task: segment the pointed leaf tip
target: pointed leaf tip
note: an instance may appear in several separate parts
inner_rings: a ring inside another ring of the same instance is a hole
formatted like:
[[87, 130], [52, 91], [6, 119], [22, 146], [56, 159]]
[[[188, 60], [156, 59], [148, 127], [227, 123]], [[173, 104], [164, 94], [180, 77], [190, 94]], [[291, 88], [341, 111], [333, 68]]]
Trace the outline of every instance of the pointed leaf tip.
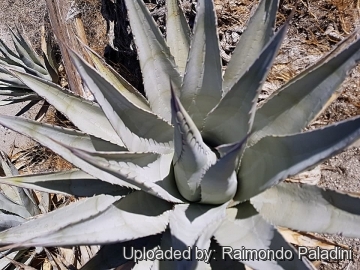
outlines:
[[174, 143], [175, 149], [173, 161], [175, 177], [177, 185], [182, 196], [191, 201], [196, 201], [200, 200], [200, 189], [199, 185], [203, 174], [209, 166], [216, 161], [216, 154], [204, 143], [200, 133], [191, 118], [187, 113], [176, 96], [173, 90], [171, 90], [171, 98], [172, 120], [174, 127]]
[[256, 131], [250, 139], [249, 144], [254, 144], [262, 138], [271, 135], [282, 135], [293, 134], [300, 131], [304, 128], [314, 119], [342, 92], [337, 90], [347, 76], [349, 71], [359, 63], [360, 59], [360, 38], [353, 42], [357, 34], [352, 34], [339, 43], [332, 51], [313, 66], [305, 70], [298, 75], [272, 94], [261, 107], [257, 110], [254, 121], [254, 130]]
[[181, 101], [178, 100], [172, 84], [170, 80], [170, 84], [171, 98], [171, 103], [172, 109], [173, 107], [175, 112], [181, 111], [180, 110], [179, 102]]
[[288, 177], [301, 172], [336, 154], [348, 146], [360, 137], [360, 117], [348, 120], [328, 126], [324, 128], [286, 136], [270, 136], [263, 138], [254, 145], [247, 148], [242, 158], [240, 168], [238, 173], [239, 183], [238, 191], [235, 197], [237, 201], [245, 201], [282, 181]]
[[276, 55], [286, 34], [292, 14], [275, 35], [267, 44], [257, 58], [241, 76], [235, 80], [234, 84], [210, 113], [206, 116], [201, 131], [204, 137], [212, 141], [217, 144], [233, 143], [244, 137], [252, 128], [257, 106], [257, 98], [260, 92]]
[[64, 146], [77, 157], [92, 166], [92, 167], [112, 176], [111, 178], [108, 177], [104, 178], [97, 176], [102, 180], [114, 184], [129, 187], [133, 189], [139, 189], [163, 200], [176, 203], [182, 203], [182, 199], [179, 193], [174, 189], [175, 183], [174, 183], [170, 169], [170, 165], [172, 160], [172, 154], [167, 154], [163, 155], [152, 153], [113, 152], [90, 152], [68, 146]]
[[134, 35], [136, 46], [137, 44], [140, 66], [142, 71], [145, 91], [149, 101], [152, 111], [167, 121], [171, 121], [170, 92], [167, 83], [169, 77], [174, 84], [174, 88], [178, 91], [180, 90], [182, 78], [178, 71], [173, 57], [157, 25], [146, 6], [142, 0], [125, 0], [126, 5], [130, 22], [131, 29]]
[[222, 65], [220, 55], [220, 48], [217, 30], [217, 21], [215, 9], [213, 1], [205, 0], [199, 0], [197, 4], [194, 33], [191, 43], [189, 55], [183, 82], [180, 99], [184, 107], [192, 118], [196, 126], [200, 129], [206, 116], [216, 105], [220, 101], [222, 94]]
[[274, 29], [279, 0], [262, 0], [259, 5], [254, 15], [250, 19], [245, 30], [240, 39], [232, 55], [224, 75], [224, 80], [223, 91], [224, 93], [228, 92], [239, 79], [253, 63], [274, 34]]
[[172, 127], [166, 122], [153, 113], [137, 106], [120, 91], [116, 87], [113, 83], [105, 78], [97, 71], [86, 63], [87, 62], [74, 52], [69, 50], [69, 54], [72, 59], [77, 70], [85, 83], [92, 92], [115, 131], [130, 151], [137, 152], [146, 152], [169, 153], [172, 149]]
[[237, 182], [236, 171], [238, 164], [238, 158], [241, 154], [246, 144], [247, 136], [241, 141], [227, 146], [222, 148], [222, 150], [227, 150], [222, 152], [223, 153], [220, 159], [217, 160], [215, 164], [211, 166], [205, 173], [202, 179], [200, 184], [201, 190], [201, 202], [211, 204], [219, 204], [224, 203], [231, 200], [236, 193], [237, 189]]
[[179, 4], [179, 0], [170, 0], [166, 2], [167, 6], [167, 20], [166, 24], [167, 30], [167, 43], [178, 67], [180, 73], [183, 74], [185, 70], [189, 50], [190, 42], [190, 29], [183, 12]]
[[118, 145], [122, 146], [124, 145], [99, 106], [95, 103], [75, 95], [50, 81], [33, 76], [23, 72], [12, 70], [12, 73], [31, 89], [66, 116], [82, 131]]

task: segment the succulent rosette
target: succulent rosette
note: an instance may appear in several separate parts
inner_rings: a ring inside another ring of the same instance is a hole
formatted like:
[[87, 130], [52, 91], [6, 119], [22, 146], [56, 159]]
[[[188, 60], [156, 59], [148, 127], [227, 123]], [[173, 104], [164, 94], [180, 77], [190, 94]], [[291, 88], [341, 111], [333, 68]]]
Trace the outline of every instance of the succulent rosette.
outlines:
[[[325, 108], [337, 89], [360, 58], [360, 40], [353, 41], [354, 35], [344, 40], [337, 48], [316, 64], [295, 77], [270, 96], [261, 106], [257, 105], [258, 96], [288, 28], [288, 21], [274, 33], [274, 27], [278, 0], [263, 0], [248, 24], [223, 74], [213, 0], [198, 0], [194, 30], [190, 30], [177, 0], [167, 0], [167, 36], [165, 40], [142, 0], [125, 0], [142, 70], [146, 99], [90, 49], [86, 48], [94, 66], [69, 49], [73, 62], [84, 83], [94, 96], [96, 103], [74, 95], [50, 81], [19, 70], [7, 68], [11, 74], [69, 118], [81, 131], [53, 126], [15, 117], [0, 115], [0, 124], [30, 137], [53, 150], [78, 168], [71, 171], [1, 178], [0, 182], [47, 192], [53, 192], [87, 198], [0, 232], [0, 245], [45, 246], [102, 245], [101, 251], [81, 269], [108, 269], [128, 262], [127, 252], [133, 249], [164, 251], [171, 249], [182, 251], [191, 249], [192, 260], [141, 260], [133, 267], [140, 269], [225, 269], [240, 269], [246, 265], [255, 269], [309, 269], [309, 261], [296, 257], [296, 252], [277, 230], [277, 225], [301, 231], [324, 233], [339, 233], [348, 237], [360, 237], [358, 226], [360, 219], [359, 202], [357, 198], [312, 186], [306, 186], [284, 182], [286, 178], [311, 168], [347, 147], [360, 137], [360, 118], [351, 119], [319, 129], [303, 132], [304, 128]], [[223, 247], [234, 249], [277, 250], [283, 248], [292, 252], [294, 260], [251, 260], [222, 256]], [[210, 264], [195, 259], [194, 248], [213, 251]]]

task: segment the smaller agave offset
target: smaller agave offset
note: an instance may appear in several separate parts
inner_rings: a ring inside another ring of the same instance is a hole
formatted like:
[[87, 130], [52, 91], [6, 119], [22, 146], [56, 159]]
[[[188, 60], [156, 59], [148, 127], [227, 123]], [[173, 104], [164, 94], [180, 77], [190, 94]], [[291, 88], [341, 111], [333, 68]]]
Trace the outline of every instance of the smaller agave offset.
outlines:
[[[0, 39], [0, 52], [2, 56], [0, 56], [0, 96], [7, 96], [7, 98], [0, 100], [0, 106], [4, 106], [21, 102], [30, 101], [24, 108], [17, 113], [18, 117], [30, 109], [39, 102], [42, 98], [9, 72], [9, 68], [23, 72], [52, 81], [56, 83], [59, 78], [54, 58], [51, 49], [50, 44], [47, 44], [47, 52], [43, 54], [43, 58], [40, 58], [29, 42], [21, 35], [19, 30], [16, 27], [16, 32], [9, 29], [16, 52], [13, 51]], [[45, 101], [35, 119], [41, 119], [45, 114], [49, 105]]]
[[[41, 200], [39, 201], [36, 199], [32, 191], [22, 188], [1, 184], [0, 185], [0, 231], [16, 226], [22, 223], [32, 216], [36, 216], [42, 213], [47, 213], [50, 208], [50, 198], [48, 193], [39, 193]], [[27, 249], [17, 250], [10, 250], [12, 249], [0, 252], [0, 269], [12, 269], [12, 260], [13, 260], [24, 265], [29, 265], [34, 260], [35, 256], [41, 249], [31, 251]], [[0, 151], [0, 177], [9, 176], [7, 177], [19, 175], [18, 171], [4, 152]]]
[[[288, 21], [274, 34], [274, 27], [278, 0], [263, 0], [242, 35], [223, 76], [213, 0], [198, 0], [196, 23], [192, 33], [176, 0], [167, 0], [167, 40], [164, 39], [142, 0], [125, 0], [143, 74], [146, 99], [92, 51], [86, 47], [95, 69], [69, 49], [72, 60], [88, 89], [92, 91], [97, 102], [91, 102], [70, 93], [48, 80], [11, 68], [6, 70], [69, 118], [81, 131], [62, 128], [15, 117], [0, 116], [0, 124], [34, 139], [53, 150], [78, 168], [67, 172], [0, 178], [0, 182], [46, 192], [55, 192], [87, 198], [0, 232], [0, 245], [39, 246], [102, 245], [100, 252], [80, 269], [110, 269], [132, 261], [133, 249], [156, 252], [158, 257], [133, 263], [134, 269], [244, 269], [244, 265], [257, 269], [309, 269], [311, 265], [306, 258], [298, 258], [295, 249], [278, 233], [276, 225], [300, 231], [340, 234], [349, 237], [360, 237], [358, 226], [360, 219], [359, 199], [313, 186], [304, 186], [283, 182], [288, 176], [297, 174], [314, 166], [342, 150], [360, 137], [360, 117], [312, 131], [301, 132], [324, 108], [348, 73], [360, 61], [360, 40], [353, 34], [320, 62], [298, 75], [273, 94], [261, 107], [257, 107], [257, 98], [287, 30]], [[224, 254], [224, 248], [235, 250], [287, 250], [293, 257], [288, 260], [258, 260]], [[160, 255], [169, 250], [190, 251], [190, 260], [167, 260]], [[197, 260], [195, 249], [209, 252], [206, 260]]]

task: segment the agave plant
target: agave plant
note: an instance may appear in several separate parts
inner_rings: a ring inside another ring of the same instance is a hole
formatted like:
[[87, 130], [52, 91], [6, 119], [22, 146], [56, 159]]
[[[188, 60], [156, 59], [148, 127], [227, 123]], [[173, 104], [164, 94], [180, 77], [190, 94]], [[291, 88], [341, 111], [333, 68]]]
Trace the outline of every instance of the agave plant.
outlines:
[[[49, 203], [50, 201], [49, 194], [44, 193], [40, 193], [41, 201], [37, 200], [32, 192], [32, 191], [22, 188], [0, 184], [0, 200], [1, 204], [0, 209], [0, 230], [4, 230], [19, 225], [29, 218], [49, 211]], [[15, 269], [13, 262], [19, 263], [25, 265], [29, 265], [35, 257], [36, 253], [41, 251], [39, 250], [30, 252], [27, 248], [20, 250], [14, 250], [10, 249], [0, 253], [0, 269]], [[0, 151], [0, 177], [18, 175], [19, 173], [6, 154], [2, 151]]]
[[[37, 195], [30, 189], [17, 187], [4, 184], [0, 184], [0, 231], [17, 226], [22, 223], [31, 218], [36, 218], [36, 216], [47, 213], [52, 210], [52, 206], [56, 204], [59, 207], [63, 207], [68, 204], [68, 199], [67, 201], [63, 195], [60, 201], [56, 196], [51, 197], [49, 193], [45, 192], [37, 192]], [[34, 265], [42, 269], [46, 269], [46, 259], [60, 269], [65, 269], [67, 264], [76, 262], [79, 266], [87, 262], [86, 255], [90, 255], [94, 256], [99, 249], [96, 247], [91, 247], [83, 246], [76, 249], [71, 253], [65, 249], [61, 248], [54, 249], [50, 251], [48, 249], [40, 247], [9, 248], [0, 252], [0, 269], [5, 270], [23, 269], [32, 270]], [[9, 157], [2, 151], [0, 151], [0, 177], [9, 176], [7, 177], [19, 175], [19, 171], [11, 162]]]
[[[21, 102], [30, 101], [24, 108], [17, 113], [18, 116], [23, 114], [39, 102], [42, 98], [10, 73], [7, 68], [10, 68], [31, 74], [38, 77], [57, 82], [59, 78], [56, 66], [56, 62], [53, 56], [51, 48], [48, 44], [46, 53], [43, 53], [43, 57], [41, 58], [32, 47], [30, 43], [26, 40], [17, 27], [14, 32], [10, 27], [9, 30], [16, 52], [12, 51], [5, 43], [4, 41], [0, 40], [0, 51], [2, 55], [0, 58], [0, 96], [6, 96], [8, 97], [0, 101], [0, 106], [8, 105]], [[35, 119], [40, 119], [46, 112], [48, 104], [45, 102]]]
[[[303, 186], [283, 181], [288, 177], [306, 170], [339, 152], [360, 137], [360, 118], [355, 118], [320, 129], [302, 132], [305, 127], [322, 111], [349, 71], [360, 59], [360, 38], [351, 43], [355, 35], [351, 36], [318, 63], [301, 73], [273, 94], [261, 107], [257, 107], [257, 97], [288, 28], [288, 21], [274, 34], [274, 27], [278, 0], [262, 0], [242, 36], [223, 75], [219, 51], [219, 46], [213, 0], [198, 0], [196, 23], [192, 34], [177, 0], [167, 0], [167, 40], [165, 41], [142, 0], [126, 0], [131, 27], [136, 41], [146, 94], [146, 99], [92, 51], [86, 47], [96, 69], [69, 49], [69, 53], [83, 81], [92, 92], [97, 102], [91, 102], [70, 93], [49, 81], [11, 68], [9, 72], [68, 117], [81, 131], [57, 127], [16, 117], [0, 116], [0, 124], [34, 139], [53, 150], [79, 169], [63, 172], [1, 178], [0, 182], [47, 192], [55, 192], [87, 198], [0, 232], [0, 246], [49, 246], [102, 245], [101, 251], [81, 269], [110, 269], [126, 263], [131, 264], [137, 259], [134, 269], [200, 269], [204, 268], [223, 269], [240, 269], [246, 265], [256, 269], [306, 269], [311, 266], [306, 259], [295, 256], [296, 252], [277, 231], [277, 225], [301, 231], [324, 233], [339, 233], [348, 237], [360, 237], [358, 226], [360, 219], [357, 198], [312, 186]], [[233, 257], [231, 252], [224, 253], [224, 248], [235, 251], [245, 249], [268, 250], [286, 249], [294, 256], [292, 260], [262, 260]], [[164, 251], [182, 252], [183, 257], [161, 257]], [[142, 260], [135, 256], [134, 248], [149, 255]], [[148, 254], [158, 254], [155, 258]]]

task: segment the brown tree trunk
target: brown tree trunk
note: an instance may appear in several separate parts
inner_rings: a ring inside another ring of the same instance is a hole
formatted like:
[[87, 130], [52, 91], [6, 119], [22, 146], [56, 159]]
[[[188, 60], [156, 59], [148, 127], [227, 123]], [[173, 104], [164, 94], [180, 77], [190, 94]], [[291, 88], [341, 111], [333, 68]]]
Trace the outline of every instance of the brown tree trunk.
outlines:
[[80, 16], [75, 16], [74, 20], [68, 23], [66, 21], [66, 15], [70, 8], [70, 1], [56, 0], [46, 0], [50, 20], [53, 32], [55, 36], [60, 48], [65, 69], [67, 76], [69, 87], [72, 92], [78, 95], [85, 97], [87, 96], [85, 93], [80, 76], [78, 75], [74, 66], [73, 65], [67, 50], [67, 47], [73, 50], [89, 61], [87, 54], [80, 50], [81, 46], [78, 41], [76, 37], [77, 35], [85, 44], [87, 43], [86, 38]]

